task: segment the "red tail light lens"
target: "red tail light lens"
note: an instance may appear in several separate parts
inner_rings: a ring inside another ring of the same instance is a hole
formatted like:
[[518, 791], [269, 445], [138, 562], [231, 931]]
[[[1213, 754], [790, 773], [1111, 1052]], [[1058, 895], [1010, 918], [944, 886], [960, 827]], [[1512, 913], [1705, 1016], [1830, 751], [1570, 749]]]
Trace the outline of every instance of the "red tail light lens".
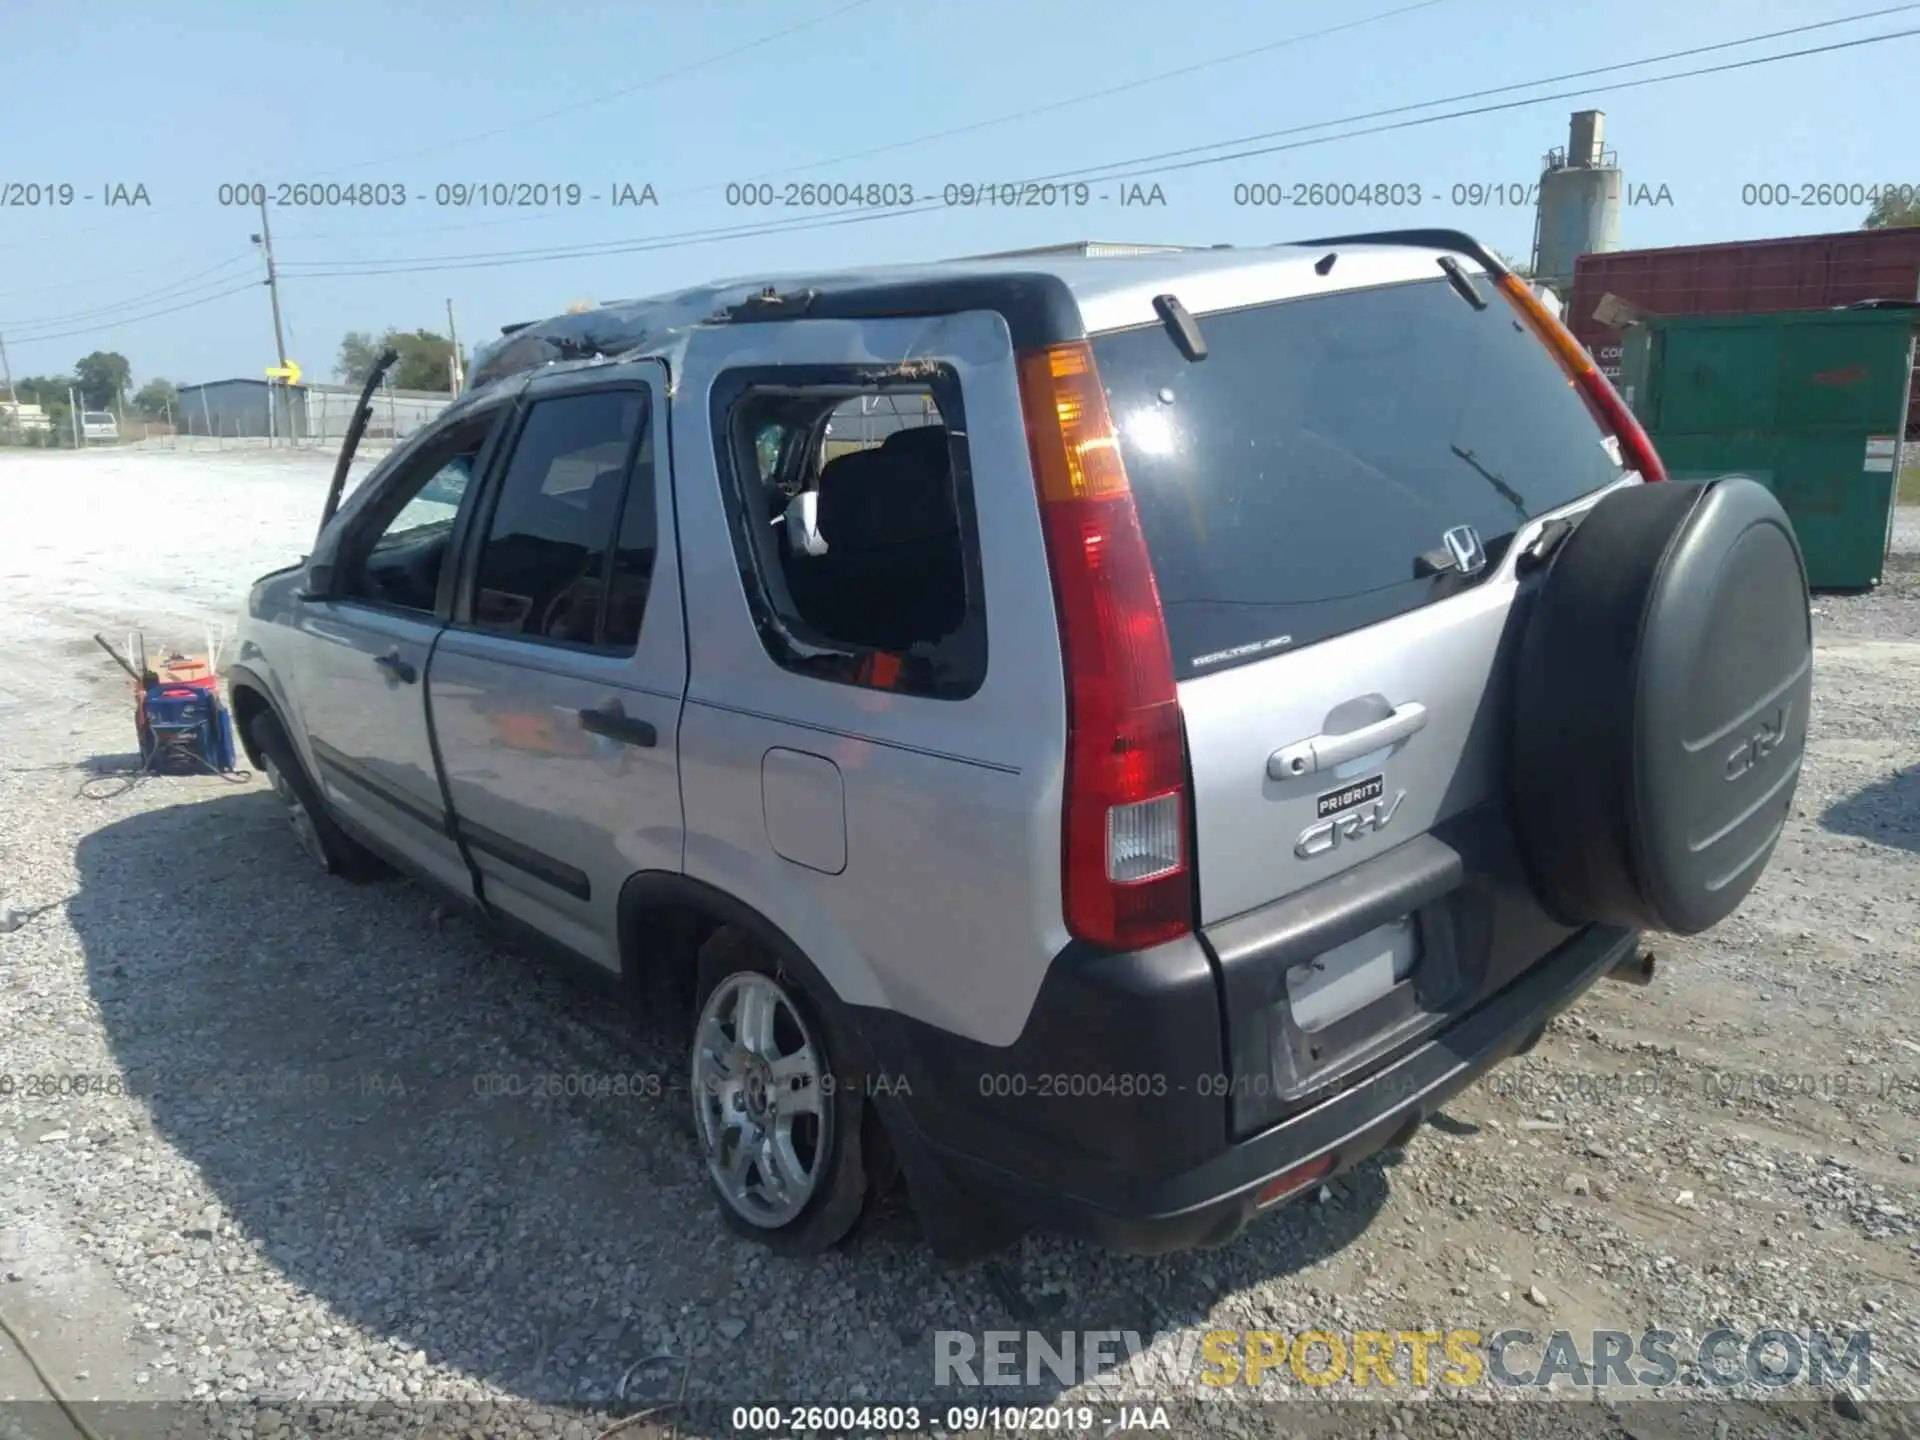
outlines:
[[1600, 371], [1575, 336], [1552, 314], [1520, 277], [1508, 273], [1497, 280], [1498, 287], [1521, 313], [1523, 319], [1549, 348], [1601, 427], [1619, 441], [1626, 466], [1638, 471], [1644, 481], [1659, 482], [1669, 478], [1649, 436], [1606, 376]]
[[1330, 1173], [1336, 1156], [1329, 1154], [1276, 1176], [1260, 1188], [1255, 1197], [1255, 1208], [1264, 1208], [1300, 1191]]
[[1090, 348], [1083, 342], [1021, 353], [1018, 359], [1021, 396], [1059, 619], [1067, 686], [1068, 740], [1063, 833], [1063, 909], [1070, 934], [1109, 948], [1143, 948], [1191, 932], [1193, 923], [1186, 835], [1187, 792], [1180, 720], [1168, 639], [1143, 534]]

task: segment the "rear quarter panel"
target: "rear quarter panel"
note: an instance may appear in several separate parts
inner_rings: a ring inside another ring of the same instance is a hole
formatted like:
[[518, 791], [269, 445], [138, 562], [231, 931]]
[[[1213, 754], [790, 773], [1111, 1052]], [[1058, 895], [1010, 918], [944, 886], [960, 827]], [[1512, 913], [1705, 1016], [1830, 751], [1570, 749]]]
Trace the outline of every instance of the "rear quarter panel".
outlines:
[[[687, 825], [686, 873], [722, 889], [767, 917], [804, 951], [846, 1004], [887, 1007], [986, 1044], [1007, 1044], [1019, 1034], [1051, 957], [1068, 939], [1060, 911], [1060, 794], [1065, 735], [1065, 701], [1051, 591], [1008, 331], [998, 315], [973, 313], [935, 318], [744, 325], [696, 333], [673, 404], [675, 486], [691, 667], [679, 756]], [[989, 656], [983, 687], [967, 700], [948, 701], [862, 689], [792, 674], [771, 659], [754, 629], [723, 506], [711, 415], [712, 386], [728, 370], [782, 363], [893, 366], [914, 360], [942, 361], [960, 375], [981, 548]], [[764, 757], [775, 747], [824, 758], [837, 767], [844, 786], [846, 864], [833, 875], [780, 858], [769, 841], [762, 787]]]

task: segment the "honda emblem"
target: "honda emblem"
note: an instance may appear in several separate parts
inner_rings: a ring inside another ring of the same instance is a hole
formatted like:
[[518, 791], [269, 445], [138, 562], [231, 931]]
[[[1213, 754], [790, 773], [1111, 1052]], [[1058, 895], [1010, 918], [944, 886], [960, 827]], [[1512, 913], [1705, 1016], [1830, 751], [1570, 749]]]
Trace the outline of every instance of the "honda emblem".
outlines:
[[1443, 537], [1444, 544], [1452, 558], [1456, 569], [1465, 576], [1479, 573], [1485, 566], [1487, 557], [1480, 538], [1473, 527], [1463, 525], [1447, 530]]

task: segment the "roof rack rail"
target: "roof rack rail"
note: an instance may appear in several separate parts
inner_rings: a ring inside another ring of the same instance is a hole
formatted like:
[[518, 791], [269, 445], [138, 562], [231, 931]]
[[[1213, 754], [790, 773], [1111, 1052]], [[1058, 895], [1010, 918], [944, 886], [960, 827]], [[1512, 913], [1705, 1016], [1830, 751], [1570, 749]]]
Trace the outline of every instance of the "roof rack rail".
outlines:
[[1473, 237], [1461, 231], [1439, 228], [1355, 233], [1286, 243], [1304, 248], [1339, 245], [1374, 244], [1448, 250], [1465, 255], [1479, 263], [1495, 276], [1509, 274], [1509, 267]]
[[805, 288], [784, 292], [770, 285], [733, 305], [723, 308], [722, 315], [729, 321], [744, 322], [805, 317], [817, 294], [816, 290]]
[[1067, 283], [1048, 272], [1009, 271], [995, 274], [961, 274], [948, 277], [874, 280], [839, 289], [828, 283], [783, 290], [768, 286], [721, 309], [718, 319], [738, 323], [797, 319], [850, 320], [927, 318], [974, 310], [995, 310], [1004, 318], [1017, 350], [1086, 338], [1084, 324]]

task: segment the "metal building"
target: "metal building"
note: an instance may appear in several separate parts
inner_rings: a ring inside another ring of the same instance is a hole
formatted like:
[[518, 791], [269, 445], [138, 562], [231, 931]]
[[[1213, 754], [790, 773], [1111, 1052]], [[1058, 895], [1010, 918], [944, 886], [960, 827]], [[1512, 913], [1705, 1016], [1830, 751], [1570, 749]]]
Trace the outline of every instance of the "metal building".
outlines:
[[[298, 441], [337, 441], [344, 437], [360, 388], [333, 384], [273, 385], [264, 380], [238, 378], [180, 387], [175, 420], [178, 434], [232, 438], [273, 438]], [[452, 401], [448, 392], [383, 389], [375, 393], [366, 438], [403, 438], [437, 417]]]
[[1604, 113], [1584, 110], [1572, 115], [1567, 149], [1551, 151], [1545, 158], [1537, 199], [1535, 240], [1532, 261], [1533, 277], [1562, 295], [1568, 294], [1580, 255], [1619, 250], [1623, 176], [1614, 153], [1603, 146]]
[[261, 380], [238, 378], [179, 387], [174, 418], [177, 434], [238, 438], [299, 436], [304, 412], [298, 392]]
[[[453, 396], [446, 392], [383, 388], [375, 392], [366, 436], [370, 438], [403, 438], [435, 419], [451, 404]], [[359, 396], [359, 387], [333, 384], [308, 384], [296, 388], [304, 393], [304, 417], [308, 428], [302, 437], [320, 440], [342, 440]]]

